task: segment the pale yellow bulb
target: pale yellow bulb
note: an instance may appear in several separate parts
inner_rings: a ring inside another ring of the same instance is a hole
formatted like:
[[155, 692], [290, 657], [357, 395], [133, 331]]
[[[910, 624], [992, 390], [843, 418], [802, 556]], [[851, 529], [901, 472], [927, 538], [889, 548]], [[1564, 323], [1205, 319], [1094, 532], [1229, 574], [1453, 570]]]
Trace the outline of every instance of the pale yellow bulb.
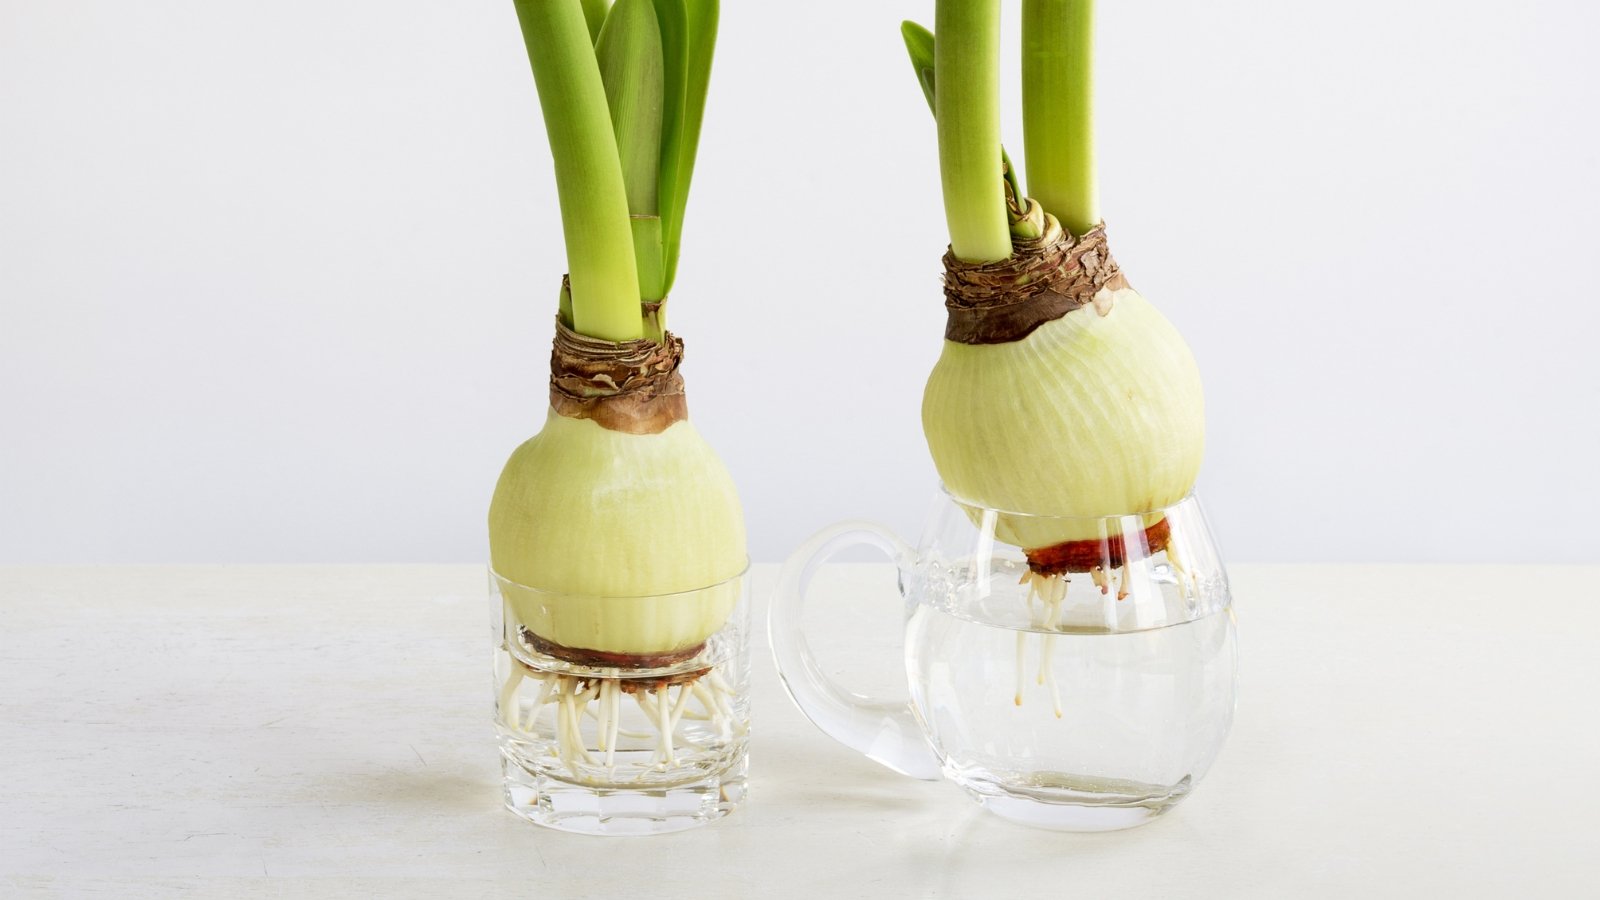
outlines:
[[654, 434], [632, 434], [608, 430], [592, 421], [550, 414], [542, 431], [513, 452], [496, 487], [489, 516], [491, 561], [500, 577], [533, 590], [506, 589], [508, 612], [539, 637], [567, 647], [626, 654], [660, 654], [693, 647], [720, 629], [740, 597], [738, 577], [747, 565], [743, 515], [731, 477], [715, 453], [687, 419]]
[[[1020, 341], [985, 346], [947, 341], [927, 384], [923, 405], [923, 427], [937, 470], [948, 490], [959, 498], [991, 509], [1059, 517], [1103, 517], [1153, 511], [1181, 500], [1192, 489], [1204, 451], [1204, 413], [1200, 377], [1192, 355], [1177, 329], [1134, 290], [1102, 291], [1095, 301], [1041, 326]], [[1098, 536], [1098, 526], [1014, 517], [1001, 517], [999, 538], [1028, 549]]]

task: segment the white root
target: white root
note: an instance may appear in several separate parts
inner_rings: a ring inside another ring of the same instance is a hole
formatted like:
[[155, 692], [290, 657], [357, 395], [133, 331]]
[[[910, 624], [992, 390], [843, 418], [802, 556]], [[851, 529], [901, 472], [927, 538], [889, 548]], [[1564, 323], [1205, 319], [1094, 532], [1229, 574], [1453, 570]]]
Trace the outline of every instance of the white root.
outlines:
[[1169, 540], [1166, 548], [1167, 562], [1174, 576], [1176, 584], [1180, 593], [1180, 599], [1187, 599], [1191, 594], [1198, 596], [1199, 591], [1197, 582], [1192, 575], [1187, 572], [1179, 556], [1175, 541]]
[[[499, 692], [500, 719], [510, 730], [532, 737], [544, 735], [543, 751], [581, 782], [599, 777], [584, 769], [588, 766], [616, 769], [622, 739], [649, 741], [653, 748], [646, 769], [662, 770], [678, 765], [686, 748], [703, 750], [714, 745], [687, 734], [677, 734], [681, 722], [703, 720], [712, 731], [721, 740], [729, 740], [737, 729], [744, 731], [733, 715], [735, 695], [728, 682], [713, 669], [697, 679], [681, 684], [638, 682], [636, 690], [624, 691], [625, 678], [539, 672], [515, 662]], [[623, 703], [630, 692], [648, 724], [646, 731], [624, 729]], [[517, 703], [527, 681], [539, 682], [540, 689], [531, 706]], [[584, 734], [584, 719], [594, 720], [593, 750]], [[553, 716], [541, 726], [540, 712], [553, 703]]]
[[666, 686], [659, 686], [655, 692], [655, 698], [651, 711], [651, 716], [657, 727], [656, 746], [648, 762], [652, 767], [670, 765], [671, 742], [667, 722], [668, 711], [665, 700]]
[[556, 727], [556, 755], [575, 777], [581, 778], [582, 774], [578, 767], [580, 763], [594, 765], [595, 761], [585, 746], [581, 726], [582, 714], [579, 709], [600, 690], [596, 685], [580, 689], [581, 679], [565, 675], [555, 675], [551, 680], [556, 682], [555, 699], [557, 706], [554, 718]]
[[[1068, 576], [1047, 576], [1029, 572], [1024, 574], [1022, 582], [1029, 585], [1027, 600], [1031, 625], [1036, 630], [1053, 630], [1058, 628], [1070, 582]], [[1053, 651], [1056, 635], [1047, 633], [1041, 637], [1041, 655], [1035, 683], [1049, 688], [1056, 717], [1062, 717], [1059, 686], [1053, 671]], [[1022, 706], [1025, 683], [1027, 632], [1018, 630], [1016, 652], [1016, 679], [1014, 704]], [[1090, 572], [1104, 593], [1107, 582], [1104, 572], [1097, 568]]]
[[557, 676], [558, 686], [558, 706], [555, 717], [555, 721], [557, 736], [557, 756], [576, 776], [577, 772], [570, 750], [570, 740], [568, 720], [565, 714], [568, 696], [566, 679], [562, 676]]
[[1026, 639], [1027, 632], [1018, 630], [1016, 637], [1016, 672], [1014, 700], [1014, 704], [1020, 707], [1023, 701]]
[[[611, 712], [610, 695], [615, 683], [608, 679], [600, 681], [598, 700], [596, 704], [597, 710], [595, 714], [598, 749], [603, 752], [608, 750], [608, 740], [610, 733], [610, 718]], [[586, 715], [589, 711], [587, 704], [584, 709]]]
[[722, 677], [716, 670], [712, 668], [709, 672], [709, 685], [712, 690], [713, 696], [717, 699], [719, 708], [726, 714], [731, 715], [732, 711], [727, 699], [735, 696], [735, 691]]
[[675, 729], [686, 709], [692, 693], [687, 685], [680, 685], [678, 698], [673, 706], [668, 731]]
[[[1028, 585], [1027, 601], [1030, 623], [1035, 629], [1042, 625], [1039, 610], [1035, 608], [1035, 599], [1043, 600], [1040, 585], [1044, 578], [1030, 570], [1025, 571], [1020, 582]], [[1025, 633], [1019, 630], [1016, 637], [1016, 647], [1014, 705], [1022, 706], [1026, 663], [1025, 657], [1026, 641]]]
[[[536, 719], [543, 706], [553, 701], [559, 679], [551, 679], [539, 678], [543, 685], [537, 698], [530, 708], [532, 717]], [[530, 729], [534, 726], [531, 718], [528, 724]]]
[[715, 713], [732, 721], [736, 720], [730, 699], [736, 696], [736, 692], [727, 683], [716, 670], [712, 669], [708, 674], [708, 693], [713, 699], [715, 703]]
[[[613, 732], [618, 735], [634, 739], [654, 739], [654, 733], [631, 730], [619, 727], [620, 721], [617, 717], [620, 712], [622, 690], [619, 685], [613, 693], [612, 708]], [[598, 720], [598, 713], [594, 708], [585, 707], [581, 714], [589, 718]]]
[[[537, 718], [543, 706], [558, 699], [555, 695], [562, 680], [560, 676], [549, 677], [529, 668], [513, 657], [510, 673], [499, 695], [499, 708], [503, 722], [513, 731], [525, 734], [535, 731]], [[540, 684], [540, 691], [528, 710], [528, 718], [523, 720], [522, 710], [516, 699], [524, 680]]]
[[502, 688], [498, 698], [498, 706], [502, 719], [513, 731], [519, 732], [523, 731], [520, 719], [520, 710], [515, 704], [515, 695], [525, 676], [521, 667], [513, 663], [510, 674]]
[[648, 700], [646, 691], [641, 690], [635, 692], [633, 696], [639, 708], [650, 721], [655, 730], [656, 745], [647, 763], [651, 767], [657, 765], [661, 757], [661, 745], [662, 723], [658, 715], [658, 711]]
[[714, 718], [720, 710], [710, 691], [699, 679], [690, 685], [694, 698], [700, 702], [704, 714], [692, 713], [685, 714], [692, 718], [703, 718], [707, 719]]
[[612, 682], [609, 698], [609, 727], [606, 743], [606, 756], [605, 763], [608, 768], [613, 767], [617, 742], [620, 731], [621, 707], [620, 702], [621, 684]]
[[1056, 635], [1046, 635], [1043, 640], [1043, 660], [1041, 664], [1042, 676], [1048, 687], [1051, 697], [1054, 716], [1059, 719], [1063, 716], [1059, 687], [1052, 668], [1053, 651]]
[[[1042, 645], [1040, 678], [1042, 683], [1047, 685], [1052, 699], [1052, 706], [1055, 717], [1059, 719], [1062, 714], [1059, 686], [1053, 671], [1053, 651], [1057, 635], [1049, 634], [1043, 638]], [[1069, 579], [1064, 575], [1053, 580], [1050, 586], [1048, 627], [1052, 629], [1058, 628], [1069, 586]]]
[[669, 697], [670, 685], [657, 690], [657, 700], [661, 718], [665, 724], [661, 730], [661, 738], [666, 760], [668, 766], [676, 765], [676, 755], [673, 737], [675, 724], [670, 718], [670, 708]]
[[576, 683], [568, 685], [568, 690], [562, 694], [558, 714], [564, 727], [564, 737], [563, 758], [574, 775], [580, 775], [578, 768], [581, 734], [577, 721], [572, 714], [576, 707], [574, 702]]
[[656, 712], [647, 701], [647, 697], [645, 691], [638, 691], [632, 694], [640, 709], [655, 727], [658, 735], [660, 728], [660, 722], [656, 715]]
[[725, 740], [731, 737], [732, 731], [732, 717], [722, 714], [721, 707], [712, 691], [696, 679], [692, 684], [693, 694], [705, 709], [705, 718], [712, 721], [716, 724], [719, 737]]
[[592, 695], [588, 690], [583, 693], [572, 697], [568, 714], [570, 719], [575, 755], [584, 762], [590, 765], [596, 764], [596, 760], [587, 750], [581, 727], [581, 718], [578, 711], [581, 704], [585, 704]]
[[[713, 668], [707, 672], [711, 686], [719, 697], [730, 698], [735, 697], [737, 693], [735, 689], [729, 684], [717, 670]], [[731, 713], [731, 706], [729, 710]]]

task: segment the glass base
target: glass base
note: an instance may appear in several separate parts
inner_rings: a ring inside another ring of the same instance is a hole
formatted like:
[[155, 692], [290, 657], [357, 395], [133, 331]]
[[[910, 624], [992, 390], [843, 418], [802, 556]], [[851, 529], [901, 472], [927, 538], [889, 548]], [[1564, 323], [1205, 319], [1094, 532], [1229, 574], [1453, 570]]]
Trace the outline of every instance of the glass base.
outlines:
[[530, 771], [506, 754], [502, 756], [504, 800], [508, 810], [535, 824], [567, 832], [595, 835], [644, 835], [677, 832], [705, 825], [732, 812], [746, 798], [748, 758], [742, 754], [728, 770], [699, 780], [669, 786], [632, 788], [596, 787], [577, 784]]
[[1039, 786], [1004, 785], [991, 781], [957, 778], [958, 783], [985, 809], [1007, 820], [1034, 827], [1060, 831], [1081, 832], [1113, 831], [1137, 827], [1163, 815], [1174, 807], [1189, 793], [1192, 783], [1188, 776], [1171, 787], [1061, 775], [1043, 784], [1044, 779], [1035, 774], [1032, 780], [1040, 782]]

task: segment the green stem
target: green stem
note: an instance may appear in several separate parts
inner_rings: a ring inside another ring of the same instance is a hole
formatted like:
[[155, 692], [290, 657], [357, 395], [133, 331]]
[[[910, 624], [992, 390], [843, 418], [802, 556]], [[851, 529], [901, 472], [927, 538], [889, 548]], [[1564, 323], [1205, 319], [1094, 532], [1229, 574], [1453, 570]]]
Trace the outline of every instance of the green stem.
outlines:
[[634, 214], [630, 221], [640, 288], [640, 300], [646, 302], [661, 301], [666, 298], [668, 288], [666, 270], [664, 265], [663, 224], [660, 216], [652, 214]]
[[591, 41], [598, 41], [599, 35], [610, 8], [610, 0], [581, 0], [587, 24], [591, 37]]
[[[935, 84], [933, 65], [933, 32], [913, 22], [901, 22], [901, 37], [906, 38], [906, 52], [910, 57], [910, 66], [917, 76], [917, 83], [922, 86], [922, 95], [928, 102], [928, 112], [939, 115], [938, 107], [934, 107], [933, 97]], [[1002, 145], [1000, 149], [1000, 166], [1005, 172], [1006, 213], [1011, 219], [1011, 236], [1016, 237], [1038, 237], [1038, 234], [1018, 234], [1018, 203], [1025, 203], [1021, 184], [1016, 177], [1018, 173]]]
[[999, 94], [1000, 0], [937, 0], [935, 27], [935, 68], [938, 78], [935, 102], [943, 193], [952, 250], [957, 258], [971, 262], [989, 262], [1010, 257], [1011, 247], [1002, 176]]
[[1095, 163], [1093, 123], [1093, 64], [1094, 0], [1022, 0], [1022, 89], [1027, 178], [1031, 196], [1074, 234], [1082, 234], [1101, 223]]
[[704, 113], [720, 13], [719, 0], [656, 0], [666, 64], [665, 93], [666, 112], [663, 123], [660, 189], [664, 272], [662, 297], [670, 290], [675, 278], [680, 253], [682, 229]]
[[637, 275], [621, 168], [605, 93], [580, 0], [514, 0], [529, 55], [554, 163], [570, 277], [573, 327], [581, 333], [604, 340], [621, 341], [642, 337]]
[[642, 300], [653, 301], [665, 297], [659, 185], [662, 153], [664, 76], [663, 37], [659, 28], [654, 0], [617, 0], [606, 21], [595, 48], [606, 93], [621, 163]]

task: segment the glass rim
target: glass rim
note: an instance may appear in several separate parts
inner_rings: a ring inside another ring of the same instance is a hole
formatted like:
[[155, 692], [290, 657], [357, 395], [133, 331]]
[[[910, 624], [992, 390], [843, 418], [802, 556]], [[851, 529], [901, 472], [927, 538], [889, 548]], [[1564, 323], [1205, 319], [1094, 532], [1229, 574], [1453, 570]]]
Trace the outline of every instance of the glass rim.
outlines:
[[499, 584], [513, 587], [523, 591], [541, 595], [567, 597], [583, 597], [605, 600], [636, 600], [665, 599], [696, 594], [722, 587], [744, 580], [753, 566], [747, 555], [737, 573], [727, 578], [697, 587], [671, 591], [640, 594], [603, 594], [557, 590], [532, 586], [507, 578], [496, 571], [491, 563], [487, 568], [492, 579]]
[[948, 500], [965, 508], [982, 512], [993, 512], [998, 515], [1041, 520], [1092, 522], [1156, 515], [1166, 515], [1180, 508], [1197, 502], [1197, 494], [1193, 487], [1181, 497], [1169, 505], [1146, 510], [1122, 512], [1108, 515], [1093, 516], [1081, 515], [1059, 515], [1024, 512], [1003, 509], [968, 500], [953, 492], [941, 481], [939, 485], [940, 493]]

